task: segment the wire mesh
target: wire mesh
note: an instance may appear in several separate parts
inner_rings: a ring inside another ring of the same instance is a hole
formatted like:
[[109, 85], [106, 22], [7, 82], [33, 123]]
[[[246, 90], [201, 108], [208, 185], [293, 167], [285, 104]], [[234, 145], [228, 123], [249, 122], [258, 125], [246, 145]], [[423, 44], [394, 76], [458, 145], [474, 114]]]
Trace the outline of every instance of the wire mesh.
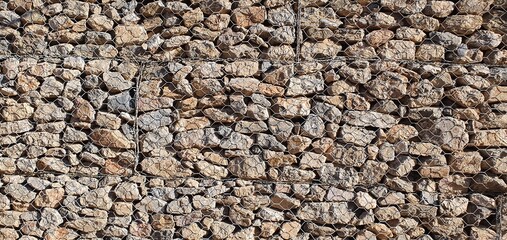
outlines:
[[5, 0], [0, 3], [0, 146], [0, 239], [501, 239], [505, 234], [505, 208], [507, 145], [507, 2], [502, 0], [461, 0], [457, 1], [407, 0], [214, 0], [146, 1]]

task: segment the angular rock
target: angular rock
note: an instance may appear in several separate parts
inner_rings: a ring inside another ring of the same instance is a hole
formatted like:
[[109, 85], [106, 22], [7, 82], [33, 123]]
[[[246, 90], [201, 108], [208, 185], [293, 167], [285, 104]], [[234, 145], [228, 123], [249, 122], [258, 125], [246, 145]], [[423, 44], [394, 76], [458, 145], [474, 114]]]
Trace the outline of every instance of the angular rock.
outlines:
[[135, 145], [133, 141], [129, 140], [123, 133], [118, 130], [100, 129], [95, 129], [90, 135], [91, 140], [96, 144], [100, 146], [107, 147], [123, 149], [133, 149]]
[[342, 120], [351, 125], [362, 127], [366, 126], [380, 128], [390, 128], [397, 124], [398, 120], [390, 115], [371, 111], [348, 111], [343, 114]]
[[349, 224], [354, 217], [353, 210], [349, 209], [347, 203], [340, 203], [318, 202], [313, 202], [311, 203], [304, 203], [299, 210], [297, 214], [299, 218], [305, 221], [311, 221], [320, 224]]
[[483, 20], [481, 16], [473, 15], [454, 15], [448, 17], [444, 20], [442, 24], [442, 28], [446, 31], [453, 33], [459, 36], [469, 35], [473, 33], [481, 27]]

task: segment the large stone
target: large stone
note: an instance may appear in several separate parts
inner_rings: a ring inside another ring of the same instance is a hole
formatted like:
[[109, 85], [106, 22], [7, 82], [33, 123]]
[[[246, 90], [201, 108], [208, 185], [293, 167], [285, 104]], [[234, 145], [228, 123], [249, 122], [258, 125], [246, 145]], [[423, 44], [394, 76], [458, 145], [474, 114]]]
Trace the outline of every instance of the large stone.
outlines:
[[215, 133], [215, 130], [211, 128], [206, 128], [204, 129], [200, 129], [177, 133], [174, 139], [174, 146], [179, 149], [198, 148], [215, 147], [219, 146], [220, 140]]
[[506, 147], [507, 145], [507, 129], [500, 129], [496, 130], [484, 130], [476, 131], [474, 135], [472, 135], [470, 141], [469, 145], [471, 146], [480, 147]]
[[362, 127], [367, 127], [386, 128], [390, 128], [397, 124], [398, 120], [389, 114], [385, 114], [371, 111], [346, 111], [342, 117], [343, 121], [351, 125]]
[[25, 103], [20, 103], [22, 104], [17, 104], [9, 106], [4, 107], [2, 111], [2, 116], [5, 121], [9, 122], [26, 119], [31, 117], [34, 112], [34, 108], [29, 105], [31, 104]]
[[102, 74], [103, 78], [103, 81], [108, 90], [108, 92], [115, 94], [130, 89], [134, 84], [134, 82], [123, 79], [125, 78], [118, 72], [106, 72]]
[[375, 132], [373, 131], [358, 127], [351, 126], [347, 125], [345, 125], [339, 128], [339, 136], [342, 141], [346, 143], [351, 143], [360, 146], [365, 146], [369, 144], [376, 136]]
[[218, 239], [226, 239], [231, 236], [235, 229], [235, 226], [231, 224], [226, 223], [224, 222], [216, 221], [211, 224], [211, 231], [214, 237]]
[[264, 162], [260, 157], [256, 156], [244, 156], [242, 157], [237, 157], [231, 160], [228, 167], [229, 171], [234, 175], [241, 178], [248, 179], [261, 179], [265, 177], [266, 173], [266, 166]]
[[86, 100], [80, 97], [79, 97], [74, 100], [74, 109], [72, 115], [73, 118], [77, 121], [87, 122], [91, 122], [96, 119], [95, 118], [95, 111], [92, 105]]
[[475, 176], [474, 175], [472, 182], [470, 186], [471, 190], [472, 190], [479, 193], [498, 193], [502, 192], [507, 191], [507, 183], [502, 179], [496, 176], [491, 176], [484, 174], [479, 174]]
[[140, 199], [141, 197], [138, 187], [135, 183], [126, 182], [122, 182], [117, 185], [113, 192], [115, 193], [116, 198], [126, 201], [135, 201]]
[[53, 103], [49, 103], [45, 104], [42, 104], [38, 106], [33, 115], [33, 118], [36, 122], [41, 123], [56, 121], [64, 120], [66, 115], [64, 111]]
[[454, 101], [460, 105], [464, 107], [474, 107], [480, 104], [485, 100], [484, 96], [481, 92], [481, 91], [475, 89], [469, 86], [461, 86], [463, 87], [459, 87], [453, 88], [447, 92], [448, 96]]
[[19, 134], [30, 131], [30, 130], [34, 128], [34, 125], [28, 120], [19, 120], [21, 121], [8, 122], [4, 122], [0, 123], [0, 135]]
[[35, 207], [41, 208], [45, 207], [52, 208], [58, 208], [64, 197], [64, 193], [65, 193], [63, 188], [56, 188], [54, 189], [47, 189], [43, 191], [40, 192], [34, 200], [33, 203]]
[[416, 50], [414, 42], [401, 40], [390, 40], [379, 48], [379, 54], [382, 58], [390, 60], [414, 60], [415, 56]]
[[127, 138], [122, 132], [118, 130], [100, 129], [95, 129], [90, 135], [91, 140], [96, 144], [100, 146], [113, 148], [126, 149], [133, 149], [135, 145], [135, 143]]
[[392, 72], [383, 72], [376, 78], [365, 84], [367, 88], [369, 93], [370, 93], [375, 97], [382, 100], [389, 99], [400, 99], [407, 94], [408, 82], [408, 78], [400, 74]]
[[349, 208], [347, 203], [343, 202], [334, 203], [324, 202], [312, 202], [310, 203], [304, 203], [299, 210], [297, 214], [301, 220], [307, 221], [311, 221], [320, 224], [349, 224], [354, 217], [355, 216], [353, 210]]
[[325, 40], [315, 43], [308, 42], [304, 42], [301, 48], [301, 53], [302, 57], [306, 60], [323, 59], [331, 59], [337, 56], [341, 49], [341, 45], [338, 45], [328, 39], [325, 39]]
[[200, 161], [196, 163], [196, 168], [199, 172], [200, 173], [205, 176], [214, 179], [221, 179], [227, 177], [228, 173], [228, 170], [224, 167], [219, 166], [211, 164], [206, 161]]
[[25, 203], [29, 203], [36, 197], [36, 193], [29, 190], [24, 186], [20, 184], [9, 184], [4, 188], [4, 192], [9, 196], [11, 197], [11, 200], [13, 200]]
[[311, 114], [305, 120], [305, 121], [301, 127], [301, 134], [302, 136], [306, 136], [312, 138], [322, 138], [325, 132], [325, 128], [324, 121], [319, 117], [315, 115]]
[[495, 1], [491, 0], [461, 0], [456, 3], [456, 7], [459, 13], [470, 14], [474, 14], [481, 15], [483, 14], [490, 9], [490, 5]]
[[192, 174], [190, 170], [186, 168], [177, 160], [173, 157], [151, 157], [143, 160], [140, 164], [141, 168], [144, 172], [152, 175], [157, 176], [168, 178], [188, 177]]
[[454, 3], [451, 1], [433, 1], [428, 3], [427, 7], [424, 9], [424, 13], [427, 15], [438, 18], [443, 18], [448, 16], [453, 12], [454, 8]]
[[149, 152], [158, 149], [162, 148], [170, 144], [173, 140], [173, 136], [170, 131], [168, 127], [163, 127], [156, 129], [145, 134], [141, 137], [141, 141], [140, 145], [142, 153], [143, 152]]
[[429, 120], [428, 124], [430, 124], [428, 129], [421, 130], [419, 136], [423, 139], [440, 146], [444, 150], [455, 152], [460, 151], [468, 144], [469, 138], [467, 130], [464, 122], [451, 117], [443, 117], [430, 122]]
[[469, 35], [473, 33], [481, 27], [483, 20], [481, 16], [475, 15], [455, 15], [447, 17], [443, 22], [442, 27], [444, 30], [455, 34], [461, 36]]
[[58, 147], [61, 145], [60, 142], [60, 138], [59, 134], [55, 134], [46, 132], [29, 132], [24, 134], [22, 139], [25, 144], [30, 145], [44, 147]]
[[90, 233], [102, 230], [106, 227], [107, 223], [107, 219], [105, 218], [95, 218], [81, 217], [74, 220], [72, 220], [66, 223], [65, 226], [80, 231], [84, 233]]
[[234, 10], [231, 16], [231, 20], [238, 26], [247, 28], [257, 23], [261, 23], [265, 21], [267, 16], [267, 15], [265, 7], [261, 6], [249, 6], [251, 7], [239, 8]]
[[114, 28], [115, 35], [115, 40], [116, 44], [121, 45], [129, 45], [140, 44], [148, 40], [148, 36], [146, 30], [140, 25], [120, 25]]
[[234, 78], [232, 79], [231, 79], [228, 85], [235, 91], [238, 92], [248, 95], [252, 95], [253, 93], [258, 91], [258, 86], [259, 88], [260, 81], [254, 78]]
[[138, 117], [138, 126], [142, 129], [146, 131], [151, 131], [156, 129], [160, 127], [163, 127], [169, 125], [173, 122], [173, 112], [169, 109], [162, 109], [154, 111], [143, 114]]
[[274, 109], [276, 113], [285, 118], [293, 118], [307, 116], [311, 113], [311, 102], [309, 98], [301, 97], [296, 98], [275, 98], [274, 105]]
[[111, 187], [105, 187], [103, 188], [98, 188], [90, 191], [82, 195], [79, 199], [79, 203], [84, 206], [92, 208], [96, 208], [104, 210], [110, 210], [113, 204], [113, 200], [109, 197], [110, 190], [111, 192]]
[[489, 90], [488, 97], [488, 103], [492, 103], [507, 102], [507, 87], [503, 86], [494, 86]]
[[481, 170], [481, 163], [483, 159], [479, 152], [457, 152], [450, 156], [449, 163], [450, 167], [453, 172], [469, 174], [476, 174], [480, 172]]
[[331, 164], [326, 163], [319, 170], [319, 174], [323, 183], [336, 185], [345, 188], [350, 188], [358, 184], [359, 180], [359, 175], [357, 171], [353, 168], [347, 167], [335, 167]]
[[302, 75], [304, 76], [290, 78], [288, 86], [285, 95], [288, 96], [301, 96], [313, 94], [324, 90], [325, 85], [321, 75], [317, 74], [315, 75]]
[[0, 212], [0, 226], [5, 227], [17, 228], [18, 227], [21, 225], [21, 221], [20, 217], [22, 213], [23, 212], [13, 211], [4, 211]]
[[64, 221], [64, 220], [60, 213], [55, 209], [51, 208], [44, 208], [41, 212], [41, 219], [39, 223], [40, 229], [45, 230], [57, 227], [65, 222]]

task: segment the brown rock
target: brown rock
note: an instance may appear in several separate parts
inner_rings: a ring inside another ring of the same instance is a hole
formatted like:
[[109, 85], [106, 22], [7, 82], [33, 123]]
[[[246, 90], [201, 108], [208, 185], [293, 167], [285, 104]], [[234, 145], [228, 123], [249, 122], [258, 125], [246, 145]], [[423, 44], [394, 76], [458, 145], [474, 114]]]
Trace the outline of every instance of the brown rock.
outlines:
[[469, 86], [464, 86], [460, 87], [457, 87], [452, 89], [448, 91], [448, 96], [453, 100], [460, 105], [464, 107], [474, 107], [484, 102], [484, 95], [478, 90], [474, 89]]
[[481, 130], [474, 133], [476, 134], [472, 136], [469, 145], [479, 147], [503, 147], [507, 146], [507, 129], [500, 129], [496, 130]]
[[261, 23], [265, 21], [267, 16], [267, 13], [265, 7], [261, 6], [250, 6], [252, 7], [239, 8], [234, 10], [231, 16], [231, 20], [237, 25], [241, 27], [247, 28], [257, 23]]
[[483, 159], [479, 152], [457, 152], [452, 154], [449, 161], [449, 165], [450, 167], [452, 172], [462, 173], [469, 174], [476, 174], [480, 172], [481, 170], [481, 163]]
[[64, 198], [64, 196], [65, 192], [63, 188], [56, 188], [54, 189], [47, 189], [43, 191], [40, 192], [34, 200], [33, 203], [35, 207], [41, 208], [45, 207], [52, 208], [57, 208], [59, 207], [61, 202]]
[[380, 56], [384, 59], [393, 60], [414, 60], [416, 51], [415, 45], [414, 43], [410, 41], [396, 40], [390, 40], [385, 44], [380, 47], [378, 51]]
[[172, 157], [151, 157], [143, 160], [140, 164], [142, 170], [147, 173], [156, 176], [164, 177], [170, 179], [180, 177], [187, 177], [191, 175], [191, 171], [183, 166], [182, 167], [181, 163]]
[[473, 15], [455, 15], [447, 17], [443, 22], [442, 26], [444, 30], [455, 34], [460, 36], [469, 35], [473, 33], [481, 27], [483, 20], [481, 16]]
[[87, 122], [91, 122], [96, 119], [95, 118], [95, 111], [92, 105], [86, 100], [80, 97], [79, 97], [74, 100], [74, 108], [72, 116], [77, 121]]
[[135, 145], [136, 144], [132, 141], [126, 138], [126, 136], [118, 130], [100, 129], [95, 129], [90, 135], [90, 137], [94, 143], [100, 146], [107, 147], [125, 149], [133, 149]]
[[120, 25], [116, 27], [115, 28], [115, 40], [116, 44], [121, 45], [129, 45], [140, 44], [148, 40], [148, 36], [146, 31], [142, 26], [136, 25]]

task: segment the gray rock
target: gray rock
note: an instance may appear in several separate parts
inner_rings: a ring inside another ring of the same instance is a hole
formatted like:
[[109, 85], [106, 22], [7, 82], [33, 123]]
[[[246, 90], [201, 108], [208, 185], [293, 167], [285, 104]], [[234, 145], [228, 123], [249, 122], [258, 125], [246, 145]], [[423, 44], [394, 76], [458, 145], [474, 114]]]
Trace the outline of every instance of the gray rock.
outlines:
[[172, 111], [169, 109], [159, 109], [161, 110], [154, 111], [140, 115], [138, 119], [138, 126], [142, 129], [146, 131], [150, 131], [155, 129], [161, 127], [169, 125], [173, 122]]

